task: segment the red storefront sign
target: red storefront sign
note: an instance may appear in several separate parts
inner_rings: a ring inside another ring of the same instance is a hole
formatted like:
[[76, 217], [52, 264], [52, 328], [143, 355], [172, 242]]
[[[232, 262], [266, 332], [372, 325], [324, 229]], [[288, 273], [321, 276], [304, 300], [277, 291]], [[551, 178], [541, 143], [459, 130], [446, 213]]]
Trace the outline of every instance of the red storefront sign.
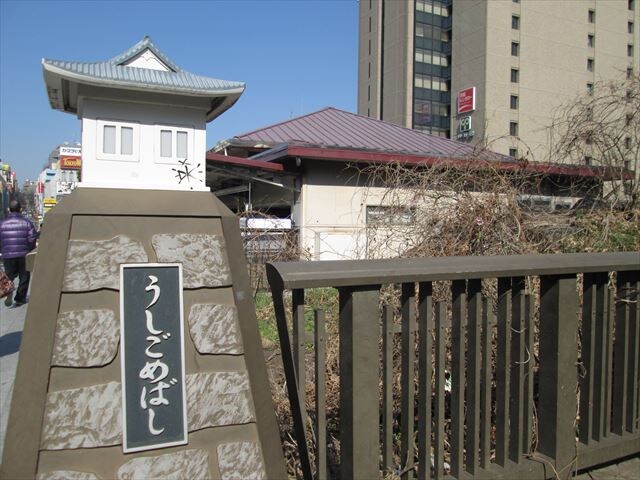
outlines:
[[475, 110], [476, 87], [469, 87], [469, 88], [462, 90], [458, 92], [458, 100], [457, 113], [460, 114], [471, 112]]

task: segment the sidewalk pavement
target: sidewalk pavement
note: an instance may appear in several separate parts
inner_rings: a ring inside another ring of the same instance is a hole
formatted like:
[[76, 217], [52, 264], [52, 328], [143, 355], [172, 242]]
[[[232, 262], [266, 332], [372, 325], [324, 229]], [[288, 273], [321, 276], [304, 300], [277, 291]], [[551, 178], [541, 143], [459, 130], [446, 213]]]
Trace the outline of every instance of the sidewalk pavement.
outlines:
[[13, 308], [9, 308], [4, 305], [4, 298], [0, 302], [0, 461], [1, 461], [13, 387], [14, 378], [16, 370], [23, 327], [26, 315], [28, 304]]

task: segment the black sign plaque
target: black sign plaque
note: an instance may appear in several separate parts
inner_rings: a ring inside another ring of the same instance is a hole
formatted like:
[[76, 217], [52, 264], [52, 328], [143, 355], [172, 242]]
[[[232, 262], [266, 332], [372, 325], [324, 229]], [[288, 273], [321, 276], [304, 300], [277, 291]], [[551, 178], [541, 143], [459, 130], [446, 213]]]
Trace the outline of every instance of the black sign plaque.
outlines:
[[122, 381], [123, 451], [127, 453], [178, 445], [187, 443], [183, 309], [182, 280], [182, 266], [178, 264], [147, 264], [121, 264], [120, 275], [121, 368]]

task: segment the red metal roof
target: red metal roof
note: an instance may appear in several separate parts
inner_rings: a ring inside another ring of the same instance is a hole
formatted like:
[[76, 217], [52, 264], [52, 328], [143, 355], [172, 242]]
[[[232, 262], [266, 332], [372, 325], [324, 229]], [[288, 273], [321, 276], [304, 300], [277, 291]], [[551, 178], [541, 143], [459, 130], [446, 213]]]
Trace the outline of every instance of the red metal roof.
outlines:
[[[595, 167], [575, 165], [560, 165], [545, 163], [517, 161], [497, 162], [492, 160], [471, 158], [458, 158], [451, 156], [436, 156], [409, 154], [403, 154], [346, 149], [283, 144], [253, 157], [257, 157], [265, 163], [271, 163], [287, 157], [295, 157], [342, 162], [363, 163], [383, 163], [465, 168], [495, 168], [506, 171], [525, 171], [538, 174], [575, 176], [582, 177], [597, 177], [605, 180], [620, 179], [621, 172], [605, 167]], [[627, 180], [634, 178], [633, 172], [625, 171], [622, 174], [622, 179]]]
[[336, 147], [352, 149], [425, 155], [431, 156], [462, 157], [495, 156], [504, 161], [514, 161], [509, 157], [492, 153], [482, 155], [470, 144], [447, 139], [397, 125], [330, 107], [321, 110], [233, 137], [230, 142], [238, 141], [242, 143], [259, 143], [273, 146], [281, 143], [310, 145], [322, 147]]
[[287, 157], [299, 157], [338, 161], [374, 163], [395, 163], [433, 165], [496, 167], [502, 170], [522, 170], [546, 174], [585, 177], [596, 177], [606, 180], [616, 178], [633, 179], [633, 172], [627, 171], [620, 172], [611, 168], [583, 166], [567, 164], [563, 165], [515, 160], [511, 157], [486, 150], [480, 150], [470, 144], [447, 139], [334, 108], [328, 108], [236, 136], [227, 141], [229, 145], [272, 147], [250, 158], [267, 163], [275, 162]]
[[207, 152], [205, 160], [214, 162], [227, 164], [235, 166], [247, 167], [254, 169], [276, 172], [281, 172], [285, 170], [282, 164], [253, 159], [228, 156], [211, 152]]

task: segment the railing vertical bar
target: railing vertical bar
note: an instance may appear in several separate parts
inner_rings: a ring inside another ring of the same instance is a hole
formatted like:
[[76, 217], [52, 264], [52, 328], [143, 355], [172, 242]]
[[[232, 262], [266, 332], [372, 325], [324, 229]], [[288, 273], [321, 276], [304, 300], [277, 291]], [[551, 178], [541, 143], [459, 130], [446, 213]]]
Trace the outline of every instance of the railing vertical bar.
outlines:
[[482, 283], [480, 279], [473, 279], [468, 281], [468, 319], [467, 328], [468, 342], [467, 357], [468, 375], [466, 395], [466, 421], [467, 431], [465, 444], [466, 456], [466, 471], [475, 476], [480, 464], [479, 452], [480, 432], [480, 425], [481, 369], [482, 365], [481, 346], [481, 330], [483, 317], [482, 300]]
[[393, 468], [393, 340], [394, 336], [393, 319], [393, 308], [388, 305], [384, 305], [383, 308], [383, 409], [383, 460], [382, 471], [391, 471]]
[[415, 368], [415, 336], [416, 324], [415, 283], [403, 283], [402, 288], [401, 300], [402, 310], [402, 351], [401, 384], [402, 395], [401, 400], [401, 464], [404, 472], [402, 476], [402, 480], [410, 480], [414, 478], [413, 468], [415, 463], [414, 458], [414, 410], [415, 388], [414, 380]]
[[609, 284], [609, 278], [607, 274], [607, 283], [603, 293], [605, 301], [603, 307], [604, 314], [603, 319], [606, 324], [605, 333], [606, 342], [605, 345], [605, 358], [606, 362], [605, 367], [605, 399], [604, 428], [603, 433], [604, 437], [608, 437], [612, 430], [613, 382], [613, 349], [615, 306], [615, 300], [613, 290]]
[[511, 352], [511, 278], [498, 278], [498, 307], [497, 330], [496, 391], [496, 463], [501, 466], [506, 466], [509, 450], [508, 432], [509, 424], [509, 405], [510, 379], [509, 370], [511, 362], [510, 356]]
[[576, 289], [576, 275], [540, 276], [540, 339], [539, 343], [540, 365], [539, 376], [544, 380], [539, 383], [538, 434], [538, 451], [553, 459], [556, 471], [560, 478], [567, 478], [571, 475], [576, 457], [575, 432], [575, 419], [577, 411], [577, 399], [575, 393], [578, 381], [575, 363], [578, 355], [577, 332], [578, 295]]
[[617, 290], [615, 312], [614, 366], [613, 371], [614, 375], [613, 408], [612, 428], [614, 433], [621, 435], [626, 428], [627, 422], [627, 406], [630, 387], [628, 380], [630, 367], [629, 363], [630, 353], [630, 313], [629, 306], [625, 297], [629, 287], [629, 278], [626, 272], [618, 272], [617, 277]]
[[306, 335], [304, 321], [304, 312], [305, 294], [304, 289], [294, 289], [292, 292], [292, 301], [293, 347], [294, 362], [297, 380], [298, 395], [305, 424], [306, 424], [306, 381], [305, 354], [306, 350], [305, 345]]
[[378, 348], [380, 335], [379, 319], [379, 286], [344, 287], [339, 289], [340, 316], [339, 320], [340, 390], [340, 477], [345, 479], [358, 478], [377, 478], [379, 474], [379, 396], [371, 394], [378, 391], [380, 373]]
[[[593, 382], [591, 395], [592, 405], [590, 438], [598, 442], [605, 436], [605, 417], [611, 412], [607, 408], [607, 393], [610, 389], [606, 383], [607, 373], [607, 367], [608, 343], [610, 339], [608, 328], [608, 312], [606, 307], [608, 298], [608, 274], [604, 273], [584, 274], [583, 315], [583, 343], [582, 348], [586, 371], [584, 376]], [[580, 424], [581, 442], [589, 444], [589, 439], [583, 438], [583, 431], [586, 436], [588, 426]], [[586, 387], [583, 383], [581, 387], [581, 402], [585, 394], [585, 404], [590, 391], [583, 393]], [[588, 345], [585, 341], [594, 341], [593, 348], [587, 349]], [[594, 352], [591, 361], [587, 361], [588, 352]], [[581, 423], [583, 413], [586, 421], [587, 415], [581, 407]], [[592, 330], [588, 331], [589, 325]]]
[[596, 274], [586, 273], [583, 277], [583, 297], [581, 339], [582, 372], [580, 378], [580, 401], [579, 440], [587, 446], [591, 442], [594, 430], [594, 418], [595, 404], [594, 397], [595, 393], [594, 389], [596, 356], [596, 313], [597, 309], [596, 302], [597, 298], [596, 291], [597, 287], [595, 281]]
[[490, 298], [484, 297], [483, 302], [482, 325], [482, 374], [480, 404], [481, 418], [480, 435], [480, 446], [481, 450], [480, 461], [480, 466], [485, 469], [489, 467], [491, 455], [491, 416], [492, 372], [491, 362], [492, 346], [492, 331], [493, 303]]
[[630, 293], [631, 297], [630, 310], [630, 317], [635, 329], [633, 338], [635, 338], [634, 347], [634, 361], [632, 365], [632, 371], [633, 381], [635, 386], [634, 391], [634, 398], [632, 407], [633, 411], [631, 415], [633, 419], [631, 431], [640, 431], [640, 271], [635, 271], [632, 273], [631, 284], [632, 290]]
[[314, 336], [315, 350], [315, 356], [316, 420], [316, 476], [318, 480], [327, 480], [327, 450], [326, 427], [326, 407], [325, 409], [326, 397], [325, 373], [326, 365], [326, 328], [325, 315], [324, 311], [319, 310], [315, 310], [314, 314], [315, 328]]
[[433, 307], [432, 286], [430, 282], [419, 283], [419, 302], [418, 307], [419, 317], [419, 325], [418, 329], [419, 335], [419, 378], [418, 383], [419, 387], [418, 438], [418, 479], [425, 480], [430, 478], [431, 467], [432, 395], [431, 384], [433, 368], [432, 358], [433, 344], [432, 336], [433, 328]]
[[464, 405], [465, 383], [465, 332], [467, 307], [466, 296], [466, 282], [462, 280], [453, 280], [452, 285], [452, 352], [451, 417], [451, 475], [457, 477], [462, 474], [464, 466]]
[[628, 353], [628, 369], [627, 373], [628, 395], [626, 401], [626, 432], [633, 432], [637, 424], [636, 413], [637, 410], [639, 374], [638, 369], [639, 345], [638, 347], [639, 336], [638, 313], [637, 272], [625, 272], [625, 289], [619, 293], [620, 299], [624, 304], [629, 324]]
[[445, 420], [445, 365], [446, 337], [445, 333], [446, 311], [446, 305], [443, 301], [437, 303], [435, 322], [436, 343], [435, 358], [435, 398], [435, 403], [436, 409], [435, 413], [434, 464], [435, 478], [440, 479], [444, 478], [444, 456], [445, 434], [444, 428]]
[[526, 359], [525, 338], [526, 334], [525, 317], [525, 292], [524, 277], [512, 277], [512, 303], [511, 356], [510, 404], [509, 408], [510, 416], [509, 435], [509, 458], [518, 464], [522, 459], [523, 447], [524, 413], [525, 363]]
[[304, 480], [312, 480], [312, 475], [311, 464], [309, 458], [308, 445], [306, 439], [305, 416], [301, 408], [301, 402], [299, 401], [294, 356], [288, 329], [285, 309], [283, 297], [283, 290], [277, 286], [272, 286], [272, 296], [278, 332], [282, 354], [283, 364], [293, 423], [294, 431], [298, 448], [299, 458]]
[[530, 453], [533, 441], [534, 391], [534, 332], [534, 326], [531, 297], [528, 293], [525, 297], [525, 343], [527, 358], [525, 368], [524, 413], [523, 414], [524, 421], [523, 436], [523, 453]]

